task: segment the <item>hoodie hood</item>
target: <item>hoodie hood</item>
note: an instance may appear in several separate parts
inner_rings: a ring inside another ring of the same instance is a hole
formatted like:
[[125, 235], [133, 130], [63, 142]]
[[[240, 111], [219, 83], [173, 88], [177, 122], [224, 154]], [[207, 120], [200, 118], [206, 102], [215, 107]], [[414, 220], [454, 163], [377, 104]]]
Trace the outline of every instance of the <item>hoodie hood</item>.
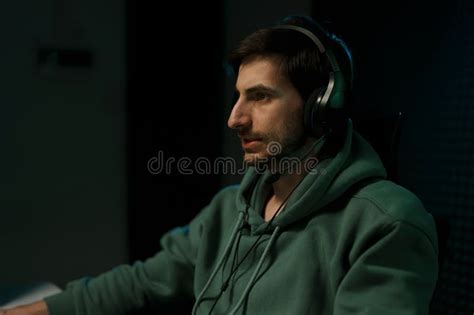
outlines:
[[269, 232], [277, 226], [283, 227], [311, 214], [321, 211], [324, 206], [336, 199], [352, 186], [362, 180], [373, 177], [386, 178], [386, 171], [378, 155], [368, 142], [359, 134], [353, 130], [352, 122], [349, 118], [345, 140], [341, 148], [337, 154], [321, 161], [308, 173], [289, 198], [286, 206], [273, 222], [272, 227], [267, 227], [260, 213], [266, 199], [267, 194], [271, 191], [271, 174], [259, 172], [253, 167], [249, 168], [242, 181], [237, 196], [237, 208], [241, 210], [248, 207], [248, 222], [256, 233], [264, 228]]

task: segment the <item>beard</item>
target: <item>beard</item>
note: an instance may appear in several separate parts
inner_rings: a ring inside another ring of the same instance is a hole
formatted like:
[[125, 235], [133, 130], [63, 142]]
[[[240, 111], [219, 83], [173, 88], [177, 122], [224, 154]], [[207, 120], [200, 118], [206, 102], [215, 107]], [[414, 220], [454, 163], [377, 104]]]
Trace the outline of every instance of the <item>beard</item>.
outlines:
[[259, 170], [264, 171], [268, 169], [272, 172], [278, 172], [278, 167], [284, 159], [299, 161], [299, 157], [300, 153], [304, 148], [308, 138], [305, 134], [300, 121], [289, 121], [278, 129], [263, 133], [249, 133], [255, 138], [262, 139], [257, 149], [248, 152], [246, 151], [244, 155], [244, 164], [248, 166], [252, 166]]

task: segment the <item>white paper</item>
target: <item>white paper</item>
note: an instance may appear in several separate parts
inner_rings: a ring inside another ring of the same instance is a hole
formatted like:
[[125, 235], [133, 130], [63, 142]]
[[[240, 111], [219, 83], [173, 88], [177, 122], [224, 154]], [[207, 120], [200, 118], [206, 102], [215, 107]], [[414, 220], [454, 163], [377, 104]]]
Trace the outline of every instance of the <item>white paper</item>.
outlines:
[[41, 300], [46, 297], [53, 295], [62, 291], [59, 287], [51, 283], [44, 283], [30, 289], [19, 295], [12, 300], [5, 304], [0, 306], [0, 307], [5, 309], [12, 308], [18, 306], [32, 303]]

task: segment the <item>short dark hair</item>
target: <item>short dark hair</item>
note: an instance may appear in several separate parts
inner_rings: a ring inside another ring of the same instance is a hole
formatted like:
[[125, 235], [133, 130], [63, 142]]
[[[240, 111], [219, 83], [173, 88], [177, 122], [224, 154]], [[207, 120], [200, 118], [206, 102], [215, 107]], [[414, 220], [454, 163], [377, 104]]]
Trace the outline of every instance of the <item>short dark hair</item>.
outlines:
[[[244, 59], [253, 55], [262, 56], [279, 55], [282, 59], [281, 69], [299, 93], [303, 100], [306, 101], [313, 91], [318, 88], [327, 84], [331, 69], [328, 58], [320, 53], [315, 44], [309, 37], [301, 33], [290, 30], [271, 27], [257, 30], [246, 37], [228, 54], [228, 61], [234, 72], [237, 73], [241, 64]], [[292, 15], [284, 18], [276, 25], [294, 25], [302, 27], [311, 31], [321, 40], [325, 46], [329, 45], [342, 69], [345, 78], [349, 81], [347, 85], [352, 85], [352, 79], [353, 73], [351, 56], [346, 44], [340, 39], [333, 34], [322, 28], [318, 23], [308, 16], [296, 16]], [[320, 38], [320, 33], [324, 33], [326, 38]]]

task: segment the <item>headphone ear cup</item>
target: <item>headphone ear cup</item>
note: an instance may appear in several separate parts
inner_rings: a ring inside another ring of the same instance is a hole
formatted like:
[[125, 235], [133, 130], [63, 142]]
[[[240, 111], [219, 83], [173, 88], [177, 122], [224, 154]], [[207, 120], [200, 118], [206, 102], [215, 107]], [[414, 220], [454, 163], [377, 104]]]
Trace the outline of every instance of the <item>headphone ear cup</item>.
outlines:
[[319, 88], [314, 90], [308, 98], [304, 106], [304, 124], [305, 132], [310, 135], [315, 136], [322, 135], [324, 130], [325, 123], [322, 118], [324, 117], [324, 113], [322, 113], [322, 108], [320, 105], [321, 100], [324, 95], [326, 88]]

